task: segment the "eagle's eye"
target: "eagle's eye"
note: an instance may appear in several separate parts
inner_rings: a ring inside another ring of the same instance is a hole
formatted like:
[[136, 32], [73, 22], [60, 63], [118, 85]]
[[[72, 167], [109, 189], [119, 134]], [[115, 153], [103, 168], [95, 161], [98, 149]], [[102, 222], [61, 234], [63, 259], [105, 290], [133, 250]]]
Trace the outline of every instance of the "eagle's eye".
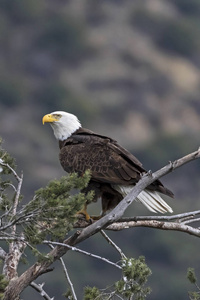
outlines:
[[61, 118], [61, 114], [53, 114], [53, 115], [56, 119], [60, 119]]

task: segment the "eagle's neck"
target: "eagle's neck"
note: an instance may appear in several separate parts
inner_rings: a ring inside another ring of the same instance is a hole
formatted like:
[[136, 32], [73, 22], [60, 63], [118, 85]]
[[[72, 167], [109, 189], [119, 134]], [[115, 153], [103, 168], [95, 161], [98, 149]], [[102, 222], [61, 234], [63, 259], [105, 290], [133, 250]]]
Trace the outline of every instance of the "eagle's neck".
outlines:
[[[59, 140], [59, 148], [61, 149], [67, 145], [69, 143], [70, 145], [71, 141], [73, 141], [73, 137], [77, 135], [83, 131], [84, 131], [84, 128], [81, 127], [78, 129], [73, 133], [66, 139], [62, 140]], [[72, 140], [71, 139], [72, 137]]]
[[68, 119], [64, 120], [51, 123], [51, 125], [53, 129], [55, 137], [60, 141], [63, 141], [70, 137], [71, 135], [81, 127], [81, 125], [79, 121], [76, 116], [72, 115]]

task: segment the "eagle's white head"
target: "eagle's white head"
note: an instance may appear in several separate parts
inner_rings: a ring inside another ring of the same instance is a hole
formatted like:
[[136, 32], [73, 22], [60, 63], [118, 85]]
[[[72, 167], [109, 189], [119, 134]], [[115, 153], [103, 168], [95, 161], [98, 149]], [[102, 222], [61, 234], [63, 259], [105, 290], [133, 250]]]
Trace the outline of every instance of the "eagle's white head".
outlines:
[[75, 115], [62, 111], [56, 111], [54, 112], [53, 112], [44, 116], [42, 120], [43, 124], [47, 122], [52, 126], [54, 133], [54, 134], [57, 139], [62, 141], [66, 139], [72, 135], [75, 131], [81, 127], [80, 121], [78, 119]]

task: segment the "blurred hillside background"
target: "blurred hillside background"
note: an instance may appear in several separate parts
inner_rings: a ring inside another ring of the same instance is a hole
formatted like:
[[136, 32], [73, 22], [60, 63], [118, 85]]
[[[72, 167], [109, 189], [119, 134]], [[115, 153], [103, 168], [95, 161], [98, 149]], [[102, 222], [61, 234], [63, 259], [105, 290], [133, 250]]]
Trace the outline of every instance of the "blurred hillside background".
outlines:
[[[59, 178], [65, 174], [59, 165], [58, 154], [58, 146], [50, 126], [42, 126], [41, 119], [44, 114], [57, 110], [63, 110], [76, 114], [81, 121], [83, 126], [116, 139], [140, 159], [147, 170], [156, 170], [173, 160], [197, 149], [199, 145], [200, 119], [200, 0], [194, 0], [36, 0], [0, 0], [0, 134], [4, 141], [4, 147], [16, 158], [19, 173], [23, 169], [24, 177], [23, 191], [26, 201], [30, 200], [35, 190], [46, 185], [49, 180]], [[148, 300], [189, 299], [187, 292], [191, 287], [186, 278], [187, 267], [195, 267], [200, 279], [199, 240], [180, 233], [164, 232], [141, 228], [110, 234], [127, 255], [135, 257], [143, 254], [153, 273], [148, 283], [154, 289]], [[175, 193], [175, 200], [168, 201], [176, 213], [200, 209], [200, 164], [197, 160], [167, 176], [161, 180]], [[84, 285], [97, 285], [100, 289], [113, 283], [120, 275], [110, 266], [74, 253], [68, 253], [66, 259], [73, 282], [80, 299]], [[50, 283], [45, 287], [55, 299], [61, 300], [65, 297], [55, 296], [65, 292], [67, 287], [62, 272], [57, 271], [56, 276], [51, 274], [43, 276], [42, 280]], [[113, 258], [113, 250], [109, 248], [100, 236], [96, 236], [79, 246], [98, 254]], [[150, 214], [145, 208], [135, 202], [128, 215]], [[29, 294], [23, 293], [23, 299], [39, 299], [39, 294], [29, 288]]]

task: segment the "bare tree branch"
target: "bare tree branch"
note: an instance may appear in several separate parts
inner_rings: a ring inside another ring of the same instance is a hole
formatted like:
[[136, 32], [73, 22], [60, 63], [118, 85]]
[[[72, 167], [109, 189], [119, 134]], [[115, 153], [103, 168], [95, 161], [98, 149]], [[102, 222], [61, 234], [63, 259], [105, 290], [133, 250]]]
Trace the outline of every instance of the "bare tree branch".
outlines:
[[89, 252], [82, 250], [73, 246], [70, 246], [70, 245], [58, 242], [46, 241], [42, 242], [45, 244], [52, 245], [61, 246], [71, 250], [88, 256], [101, 260], [118, 268], [121, 269], [121, 267], [115, 263], [111, 261], [110, 260], [95, 254], [93, 254]]
[[5, 167], [9, 169], [12, 173], [18, 182], [20, 182], [20, 178], [17, 173], [9, 164], [5, 163], [4, 163], [2, 159], [0, 159], [0, 165]]
[[184, 224], [188, 224], [198, 222], [200, 221], [200, 218], [196, 218], [192, 219], [187, 219], [181, 222]]
[[[18, 180], [18, 185], [16, 191], [16, 195], [15, 195], [13, 207], [12, 214], [14, 216], [16, 215], [17, 209], [19, 202], [20, 195], [21, 193], [21, 189], [23, 181], [23, 173], [21, 173], [21, 177], [20, 177], [17, 175], [16, 175]], [[14, 173], [16, 174], [16, 172]]]
[[118, 222], [127, 222], [131, 221], [148, 220], [156, 220], [163, 221], [163, 220], [167, 221], [174, 220], [178, 220], [178, 222], [182, 222], [183, 221], [187, 218], [193, 218], [198, 215], [200, 215], [200, 210], [195, 210], [197, 211], [193, 211], [179, 214], [174, 215], [170, 215], [164, 216], [163, 215], [157, 216], [138, 216], [128, 217], [124, 217], [118, 220]]
[[113, 248], [114, 246], [115, 251], [116, 249], [117, 251], [120, 255], [122, 259], [125, 259], [126, 257], [124, 253], [122, 252], [121, 248], [118, 247], [109, 237], [102, 229], [101, 231], [100, 231], [102, 235]]
[[70, 278], [65, 264], [63, 258], [60, 258], [61, 263], [64, 271], [65, 275], [66, 278], [68, 283], [69, 283], [70, 289], [72, 293], [73, 299], [76, 300], [78, 299], [75, 292], [73, 285], [73, 284]]
[[[9, 280], [17, 276], [17, 268], [22, 254], [26, 246], [26, 244], [21, 238], [21, 240], [17, 240], [9, 242], [9, 252], [6, 254], [4, 262], [3, 273], [6, 277]], [[23, 181], [23, 174], [22, 172], [21, 177], [17, 175], [17, 174], [14, 169], [9, 166], [8, 164], [3, 164], [5, 165], [11, 170], [18, 182], [18, 186], [17, 187], [13, 205], [12, 209], [10, 212], [13, 219], [14, 220], [16, 215], [18, 205], [21, 192], [21, 189]], [[16, 225], [13, 220], [13, 224], [11, 228], [11, 232], [10, 235], [15, 237], [16, 233]]]
[[179, 231], [193, 235], [197, 237], [200, 237], [200, 229], [198, 228], [194, 228], [190, 226], [186, 225], [182, 223], [172, 222], [168, 222], [153, 220], [141, 220], [143, 221], [138, 221], [120, 222], [112, 223], [111, 225], [107, 226], [107, 228], [106, 229], [114, 231], [117, 231], [135, 227], [147, 227], [159, 229], [164, 230], [168, 230]]
[[44, 284], [45, 283], [39, 284], [34, 283], [36, 282], [31, 282], [30, 285], [32, 287], [37, 291], [38, 291], [43, 298], [47, 300], [54, 300], [54, 297], [52, 298], [45, 292], [43, 288]]
[[[61, 259], [59, 259], [62, 265], [65, 275], [65, 276], [70, 287], [71, 292], [74, 300], [77, 300], [77, 298], [74, 288], [73, 284], [69, 276], [66, 266], [62, 257], [59, 258]], [[50, 244], [49, 243], [49, 247], [52, 249], [54, 249], [54, 246]]]
[[20, 259], [26, 246], [26, 243], [23, 241], [18, 240], [20, 241], [15, 241], [11, 242], [12, 246], [12, 248], [10, 248], [8, 253], [6, 254], [4, 262], [3, 273], [6, 277], [9, 280], [14, 278], [18, 276], [17, 273], [17, 269], [19, 262]]

